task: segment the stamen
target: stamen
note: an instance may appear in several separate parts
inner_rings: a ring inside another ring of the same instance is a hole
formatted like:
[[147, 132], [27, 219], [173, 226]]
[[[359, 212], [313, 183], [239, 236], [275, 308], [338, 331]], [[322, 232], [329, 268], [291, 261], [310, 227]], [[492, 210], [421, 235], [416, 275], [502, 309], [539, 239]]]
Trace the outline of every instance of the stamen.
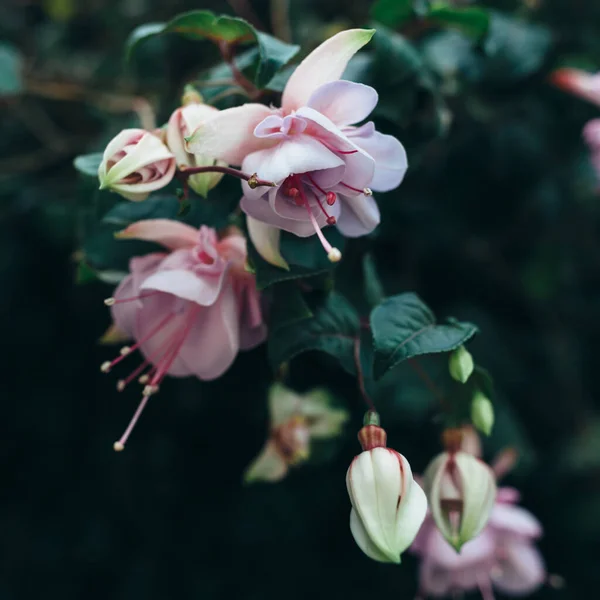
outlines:
[[161, 293], [157, 291], [153, 291], [155, 292], [150, 292], [146, 294], [141, 294], [137, 296], [125, 298], [120, 298], [118, 299], [113, 297], [107, 298], [103, 301], [106, 306], [112, 306], [116, 304], [130, 302], [139, 300]]
[[138, 380], [139, 383], [143, 385], [145, 385], [149, 380], [149, 374], [145, 374], [141, 376], [140, 376]]
[[118, 441], [113, 444], [113, 449], [118, 452], [122, 451], [124, 448], [128, 438], [136, 424], [144, 409], [150, 397], [149, 395], [145, 395], [142, 399], [127, 428], [124, 433]]
[[[332, 262], [339, 262], [342, 256], [341, 252], [336, 248], [332, 247], [323, 234], [320, 227], [315, 218], [306, 198], [301, 182], [297, 178], [298, 184], [298, 188], [304, 202], [304, 205], [308, 213], [312, 225], [323, 247], [328, 255], [328, 259]], [[315, 193], [315, 197], [320, 207], [327, 216], [327, 214]]]
[[363, 190], [363, 194], [366, 196], [372, 196], [373, 194], [372, 190], [370, 188], [366, 187]]
[[112, 362], [108, 361], [101, 365], [101, 372], [107, 373], [116, 365], [126, 358], [129, 354], [140, 347], [140, 345], [147, 341], [155, 335], [174, 318], [175, 315], [169, 314], [151, 331], [132, 346], [122, 348], [120, 352], [120, 356], [113, 360]]
[[[371, 189], [367, 188], [359, 189], [349, 185], [343, 182], [340, 182], [340, 184], [347, 188], [359, 193], [367, 195], [372, 195]], [[366, 194], [366, 190], [368, 190], [370, 194]]]
[[326, 201], [329, 206], [333, 206], [335, 203], [337, 199], [337, 195], [333, 192], [329, 191], [331, 192], [327, 192], [326, 197]]
[[146, 360], [140, 364], [128, 377], [123, 380], [118, 380], [117, 387], [118, 391], [123, 391], [127, 385], [133, 381], [136, 377], [142, 373], [145, 368], [150, 364], [150, 360]]

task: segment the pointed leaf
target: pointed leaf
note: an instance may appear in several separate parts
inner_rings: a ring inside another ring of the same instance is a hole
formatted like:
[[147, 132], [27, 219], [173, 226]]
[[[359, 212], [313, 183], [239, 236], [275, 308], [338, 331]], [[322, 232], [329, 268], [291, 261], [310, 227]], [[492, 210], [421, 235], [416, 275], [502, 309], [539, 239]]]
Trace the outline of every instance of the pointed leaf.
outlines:
[[299, 52], [298, 46], [285, 43], [267, 34], [256, 31], [252, 25], [240, 18], [228, 16], [218, 16], [207, 10], [197, 10], [178, 15], [167, 23], [158, 23], [143, 25], [134, 30], [126, 43], [126, 53], [129, 58], [139, 43], [154, 36], [167, 33], [175, 33], [191, 40], [209, 40], [217, 44], [223, 42], [234, 45], [252, 43], [258, 46], [259, 56], [254, 78], [256, 85], [262, 88], [266, 86], [278, 70]]
[[103, 153], [99, 152], [100, 153], [94, 153], [78, 156], [74, 159], [73, 166], [81, 173], [88, 176], [98, 178], [98, 169], [103, 159]]
[[472, 337], [477, 331], [477, 327], [469, 323], [461, 323], [455, 320], [449, 320], [447, 324], [437, 324], [431, 310], [413, 293], [405, 293], [386, 300], [372, 311], [370, 319], [375, 349], [374, 375], [377, 380], [401, 362], [415, 356], [449, 351], [455, 349]]
[[322, 305], [314, 309], [312, 318], [303, 319], [289, 325], [271, 331], [268, 342], [268, 353], [271, 364], [274, 368], [303, 352], [314, 350], [325, 352], [339, 360], [344, 368], [350, 373], [354, 373], [354, 345], [356, 337], [360, 334], [360, 322], [357, 314], [349, 303], [340, 295], [336, 293], [330, 293]]

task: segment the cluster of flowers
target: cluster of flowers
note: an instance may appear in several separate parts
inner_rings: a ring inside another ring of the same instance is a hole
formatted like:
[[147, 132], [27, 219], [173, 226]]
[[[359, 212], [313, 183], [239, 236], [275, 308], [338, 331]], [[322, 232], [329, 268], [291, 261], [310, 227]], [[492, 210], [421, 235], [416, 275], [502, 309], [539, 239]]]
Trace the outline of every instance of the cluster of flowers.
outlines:
[[[373, 111], [379, 97], [374, 88], [340, 79], [350, 58], [371, 39], [373, 31], [349, 30], [332, 37], [310, 54], [294, 71], [283, 93], [281, 109], [252, 103], [221, 111], [206, 105], [192, 93], [172, 115], [165, 128], [152, 131], [129, 129], [121, 132], [106, 147], [99, 170], [100, 185], [134, 201], [142, 201], [152, 192], [163, 188], [176, 178], [202, 196], [217, 185], [225, 172], [242, 178], [241, 210], [246, 214], [249, 237], [263, 258], [278, 267], [289, 268], [279, 248], [281, 230], [303, 237], [317, 235], [332, 263], [341, 259], [341, 253], [330, 245], [321, 230], [334, 225], [348, 238], [369, 234], [378, 224], [381, 216], [372, 191], [388, 191], [400, 185], [407, 167], [406, 154], [398, 139], [377, 132], [372, 121], [356, 127]], [[473, 453], [462, 450], [460, 434], [426, 470], [421, 488], [404, 456], [386, 447], [386, 434], [371, 411], [359, 436], [363, 451], [348, 468], [347, 485], [352, 507], [349, 526], [360, 549], [375, 561], [399, 563], [401, 555], [410, 545], [421, 558], [421, 592], [437, 596], [477, 588], [489, 599], [492, 584], [504, 591], [527, 594], [545, 579], [544, 565], [531, 542], [542, 532], [535, 518], [516, 506], [517, 492], [496, 489], [496, 473]], [[107, 301], [118, 335], [135, 342], [101, 367], [107, 373], [137, 350], [143, 357], [142, 363], [116, 385], [120, 391], [136, 379], [144, 386], [142, 402], [114, 450], [122, 450], [142, 411], [166, 375], [178, 377], [193, 375], [204, 381], [219, 377], [231, 366], [239, 350], [252, 348], [264, 341], [267, 334], [264, 304], [247, 264], [246, 238], [237, 227], [218, 232], [204, 225], [197, 230], [176, 220], [154, 219], [135, 222], [117, 235], [121, 238], [153, 241], [166, 249], [130, 260], [130, 272]], [[290, 467], [308, 458], [311, 439], [335, 436], [347, 419], [346, 411], [330, 408], [327, 394], [318, 390], [301, 397], [278, 385], [271, 392], [272, 433], [264, 449], [247, 471], [246, 480], [280, 480]]]

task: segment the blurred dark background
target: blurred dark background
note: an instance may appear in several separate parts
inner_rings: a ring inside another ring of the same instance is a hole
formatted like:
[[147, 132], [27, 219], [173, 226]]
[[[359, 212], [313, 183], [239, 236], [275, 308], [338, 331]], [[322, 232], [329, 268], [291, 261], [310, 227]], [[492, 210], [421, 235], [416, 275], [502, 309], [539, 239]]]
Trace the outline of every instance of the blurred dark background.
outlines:
[[[179, 11], [201, 8], [247, 16], [248, 6], [269, 31], [273, 8], [267, 0], [219, 2], [136, 0], [3, 0], [0, 7], [0, 308], [0, 398], [4, 407], [0, 421], [0, 599], [229, 599], [414, 597], [416, 561], [407, 554], [400, 569], [367, 561], [355, 546], [348, 529], [349, 504], [344, 483], [345, 470], [358, 448], [355, 437], [363, 411], [354, 380], [321, 355], [307, 355], [293, 364], [289, 383], [300, 390], [327, 384], [352, 412], [352, 421], [334, 456], [294, 470], [282, 484], [242, 486], [242, 471], [262, 446], [267, 430], [266, 392], [273, 378], [263, 348], [240, 355], [227, 377], [213, 383], [168, 380], [152, 400], [126, 451], [116, 455], [111, 448], [138, 403], [135, 388], [117, 395], [114, 377], [101, 375], [98, 366], [115, 352], [97, 342], [111, 321], [103, 301], [112, 288], [98, 280], [78, 284], [77, 252], [100, 216], [95, 182], [86, 181], [71, 167], [75, 155], [100, 150], [119, 129], [136, 124], [131, 97], [145, 95], [165, 120], [176, 105], [183, 83], [219, 60], [211, 44], [164, 39], [148, 42], [129, 67], [123, 61], [123, 42], [137, 24], [168, 19]], [[598, 339], [600, 335], [600, 205], [597, 180], [580, 134], [586, 121], [599, 115], [599, 109], [552, 88], [546, 79], [553, 68], [568, 63], [592, 70], [600, 66], [600, 3], [582, 0], [505, 1], [480, 3], [499, 12], [499, 55], [451, 29], [422, 33], [413, 23], [399, 29], [416, 49], [420, 61], [411, 76], [397, 81], [395, 58], [357, 67], [381, 92], [378, 125], [406, 143], [411, 169], [399, 191], [380, 198], [384, 222], [375, 235], [352, 245], [339, 279], [356, 277], [351, 255], [372, 250], [388, 294], [415, 289], [441, 316], [450, 314], [478, 323], [482, 333], [469, 345], [478, 363], [490, 370], [495, 378], [497, 426], [485, 447], [487, 459], [507, 445], [516, 447], [522, 460], [506, 481], [522, 490], [524, 505], [542, 520], [546, 532], [540, 543], [549, 571], [565, 579], [562, 589], [541, 588], [534, 598], [594, 598], [600, 585], [600, 436]], [[373, 390], [394, 447], [405, 454], [419, 473], [439, 448], [434, 399], [401, 367], [393, 384]], [[369, 1], [289, 0], [293, 39], [307, 50], [340, 28], [369, 24]]]

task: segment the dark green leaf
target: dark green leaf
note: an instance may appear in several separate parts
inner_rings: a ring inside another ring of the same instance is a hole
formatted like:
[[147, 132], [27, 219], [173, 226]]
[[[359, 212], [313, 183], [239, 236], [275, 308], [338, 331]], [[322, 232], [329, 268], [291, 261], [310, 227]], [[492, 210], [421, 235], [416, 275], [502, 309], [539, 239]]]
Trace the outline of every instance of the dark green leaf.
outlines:
[[432, 6], [427, 16], [427, 19], [445, 26], [456, 28], [468, 35], [476, 39], [482, 38], [487, 32], [489, 27], [490, 19], [488, 11], [477, 7], [458, 7], [448, 6], [444, 3]]
[[22, 79], [23, 58], [19, 51], [11, 45], [4, 43], [0, 43], [0, 96], [17, 94], [21, 92], [23, 84]]
[[344, 368], [350, 373], [354, 373], [354, 348], [355, 340], [360, 332], [360, 325], [358, 316], [350, 304], [340, 294], [330, 293], [323, 304], [313, 309], [313, 316], [308, 319], [303, 319], [270, 332], [268, 343], [268, 353], [271, 364], [274, 368], [303, 352], [314, 350], [325, 352], [339, 360]]
[[92, 154], [81, 155], [75, 158], [73, 164], [76, 169], [81, 173], [85, 175], [97, 178], [98, 176], [98, 170], [103, 158], [103, 153], [90, 153]]
[[267, 34], [257, 31], [247, 22], [241, 18], [226, 16], [218, 16], [208, 10], [198, 10], [179, 15], [167, 23], [158, 23], [140, 26], [130, 35], [126, 47], [127, 56], [130, 57], [136, 46], [142, 41], [154, 36], [166, 33], [175, 33], [192, 40], [208, 40], [218, 43], [224, 42], [231, 45], [253, 43], [258, 45], [259, 57], [254, 79], [256, 85], [262, 88], [266, 86], [280, 68], [286, 64], [300, 51], [298, 46], [285, 43]]
[[[335, 263], [330, 262], [317, 236], [302, 238], [287, 232], [282, 232], [280, 248], [283, 256], [290, 266], [290, 270], [283, 270], [268, 263], [261, 258], [251, 244], [249, 244], [249, 253], [250, 261], [256, 273], [256, 278], [259, 289], [264, 289], [276, 283], [327, 273], [335, 269]], [[337, 229], [329, 227], [322, 231], [332, 245], [343, 251], [344, 239]]]
[[297, 282], [291, 281], [276, 284], [272, 288], [272, 301], [269, 316], [269, 329], [272, 333], [279, 328], [289, 326], [305, 319], [311, 318], [313, 314], [303, 296], [300, 288]]
[[450, 351], [464, 343], [477, 332], [476, 326], [469, 323], [461, 323], [455, 320], [449, 320], [447, 324], [436, 324], [435, 317], [429, 308], [413, 293], [406, 293], [387, 299], [372, 311], [370, 319], [375, 349], [374, 376], [378, 379], [401, 362], [415, 356]]
[[415, 16], [413, 5], [413, 0], [377, 0], [371, 9], [371, 16], [376, 20], [390, 27], [396, 27], [401, 25]]

